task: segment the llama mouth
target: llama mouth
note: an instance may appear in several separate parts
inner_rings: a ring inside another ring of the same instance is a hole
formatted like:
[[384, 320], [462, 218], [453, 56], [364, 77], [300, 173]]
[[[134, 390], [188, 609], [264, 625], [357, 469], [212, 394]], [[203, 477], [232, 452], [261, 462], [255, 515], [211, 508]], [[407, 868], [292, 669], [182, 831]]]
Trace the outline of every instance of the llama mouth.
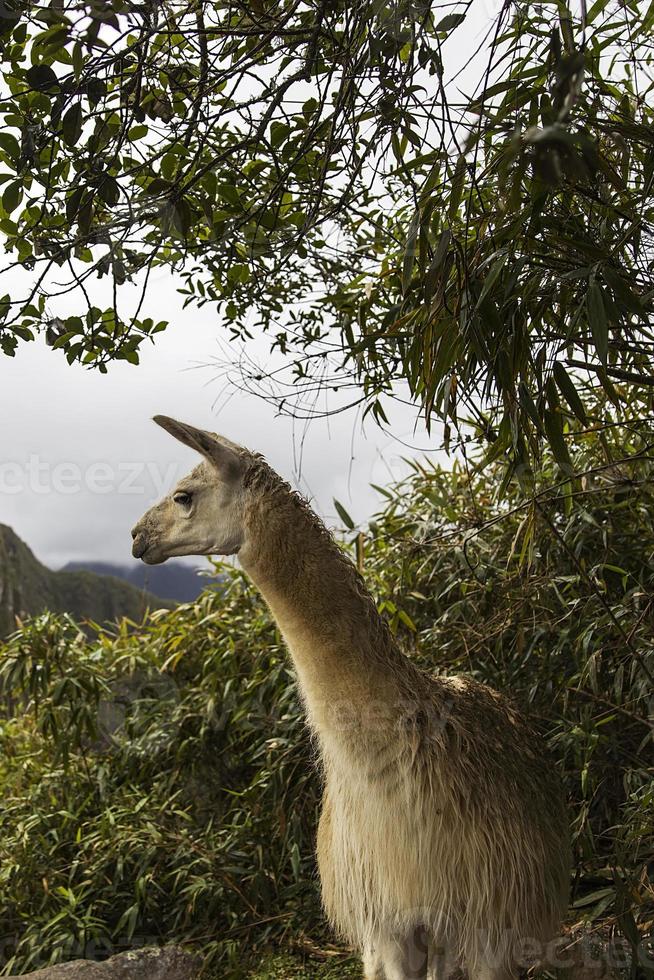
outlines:
[[148, 546], [144, 539], [140, 536], [135, 538], [132, 547], [132, 554], [135, 559], [141, 559], [145, 554], [148, 548]]
[[149, 565], [160, 564], [166, 560], [165, 556], [158, 554], [151, 544], [144, 538], [139, 536], [134, 541], [132, 548], [132, 554], [134, 558], [139, 559]]
[[164, 563], [167, 560], [165, 556], [149, 555], [147, 553], [141, 556], [141, 560], [148, 565], [156, 565]]
[[150, 545], [146, 545], [141, 551], [140, 555], [137, 556], [147, 565], [155, 565], [160, 564], [166, 561], [166, 556], [159, 552]]

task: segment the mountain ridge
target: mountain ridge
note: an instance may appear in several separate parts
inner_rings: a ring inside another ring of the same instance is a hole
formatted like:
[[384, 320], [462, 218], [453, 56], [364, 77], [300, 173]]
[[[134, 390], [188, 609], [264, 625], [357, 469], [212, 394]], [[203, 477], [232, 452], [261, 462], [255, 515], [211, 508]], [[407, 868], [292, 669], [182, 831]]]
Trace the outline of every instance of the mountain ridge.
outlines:
[[178, 602], [194, 601], [208, 585], [208, 579], [198, 574], [198, 568], [185, 563], [173, 560], [160, 565], [148, 566], [141, 562], [123, 563], [90, 560], [82, 561], [77, 560], [66, 563], [61, 570], [65, 572], [87, 571], [102, 576], [112, 576], [128, 583], [141, 590], [145, 590], [163, 599]]
[[0, 524], [0, 636], [5, 636], [15, 628], [16, 619], [39, 614], [46, 610], [59, 613], [67, 612], [78, 620], [89, 619], [102, 624], [115, 621], [125, 616], [136, 621], [140, 620], [148, 610], [173, 607], [174, 603], [141, 589], [119, 578], [79, 569], [53, 571], [39, 561], [25, 542], [8, 525]]

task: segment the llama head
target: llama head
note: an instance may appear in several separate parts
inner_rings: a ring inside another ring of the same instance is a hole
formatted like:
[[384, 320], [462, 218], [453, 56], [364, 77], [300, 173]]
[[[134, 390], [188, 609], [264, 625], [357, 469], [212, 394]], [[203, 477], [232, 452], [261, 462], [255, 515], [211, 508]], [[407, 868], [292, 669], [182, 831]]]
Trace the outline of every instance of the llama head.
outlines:
[[252, 455], [224, 438], [159, 414], [153, 420], [181, 442], [197, 451], [204, 457], [204, 461], [178, 483], [171, 493], [145, 513], [132, 530], [133, 555], [149, 564], [158, 564], [172, 557], [191, 555], [232, 555], [240, 550], [245, 540], [243, 479]]

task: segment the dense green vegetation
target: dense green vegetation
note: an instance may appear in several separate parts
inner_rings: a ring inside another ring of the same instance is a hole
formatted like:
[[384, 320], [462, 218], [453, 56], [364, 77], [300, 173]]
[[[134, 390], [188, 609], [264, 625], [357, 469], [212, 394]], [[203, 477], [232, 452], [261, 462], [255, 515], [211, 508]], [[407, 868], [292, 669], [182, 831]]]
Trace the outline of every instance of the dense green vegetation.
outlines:
[[88, 619], [102, 625], [124, 616], [139, 620], [148, 609], [170, 608], [171, 603], [109, 575], [100, 575], [82, 570], [54, 572], [39, 562], [26, 544], [8, 526], [0, 524], [0, 637], [4, 637], [16, 628], [16, 617], [24, 617], [45, 611], [69, 613], [79, 620]]
[[[129, 625], [85, 637], [70, 618], [45, 614], [26, 624], [0, 651], [0, 683], [6, 711], [1, 732], [0, 893], [4, 933], [14, 944], [4, 951], [7, 971], [138, 942], [179, 939], [200, 946], [217, 976], [239, 976], [271, 944], [302, 948], [330, 940], [319, 907], [312, 850], [319, 790], [292, 670], [264, 604], [239, 571], [231, 570], [225, 594], [208, 593], [192, 604], [152, 615], [136, 632]], [[638, 406], [607, 428], [570, 421], [568, 443], [577, 476], [563, 481], [551, 456], [529, 500], [499, 462], [480, 469], [472, 461], [458, 460], [451, 471], [416, 462], [411, 478], [384, 492], [385, 508], [357, 541], [357, 559], [385, 614], [410, 654], [430, 670], [468, 672], [511, 694], [547, 738], [565, 779], [574, 833], [575, 868], [569, 923], [614, 930], [641, 959], [633, 973], [652, 974], [642, 944], [654, 921], [654, 776], [652, 742], [654, 579], [654, 424]]]

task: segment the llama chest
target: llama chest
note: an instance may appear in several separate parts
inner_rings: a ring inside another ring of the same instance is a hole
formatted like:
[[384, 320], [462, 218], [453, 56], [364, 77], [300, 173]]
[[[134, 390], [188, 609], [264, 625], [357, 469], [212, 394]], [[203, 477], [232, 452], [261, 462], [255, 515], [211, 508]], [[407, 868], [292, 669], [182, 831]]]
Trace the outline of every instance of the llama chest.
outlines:
[[471, 744], [460, 739], [423, 742], [416, 753], [406, 741], [390, 740], [364, 763], [325, 752], [326, 789], [318, 836], [318, 858], [325, 909], [332, 924], [350, 941], [362, 946], [385, 931], [409, 929], [418, 924], [428, 924], [432, 933], [472, 949], [474, 936], [483, 928], [500, 937], [509, 929], [537, 938], [548, 933], [566, 902], [568, 863], [560, 802], [542, 763], [532, 772], [529, 745], [520, 748], [509, 732], [503, 739], [489, 730], [488, 736]]
[[383, 922], [409, 921], [423, 918], [416, 910], [424, 904], [426, 895], [431, 906], [445, 904], [445, 892], [434, 879], [434, 842], [446, 839], [443, 829], [444, 812], [422, 796], [398, 767], [384, 766], [374, 773], [362, 775], [357, 779], [328, 774], [323, 810], [319, 827], [317, 849], [324, 905], [331, 922], [350, 940], [361, 942], [381, 928]]

